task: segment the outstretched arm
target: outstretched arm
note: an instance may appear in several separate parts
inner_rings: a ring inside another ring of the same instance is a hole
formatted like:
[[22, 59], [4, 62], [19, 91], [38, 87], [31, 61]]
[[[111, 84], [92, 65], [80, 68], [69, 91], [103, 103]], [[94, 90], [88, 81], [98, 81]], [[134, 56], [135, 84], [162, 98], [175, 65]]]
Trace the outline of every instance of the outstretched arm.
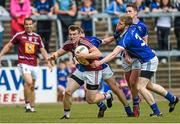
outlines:
[[9, 43], [8, 43], [5, 45], [0, 53], [0, 66], [1, 64], [1, 60], [3, 55], [7, 53], [11, 48], [13, 45], [10, 41]]
[[102, 44], [106, 44], [110, 43], [114, 41], [114, 36], [110, 36], [110, 37], [105, 38], [101, 41], [103, 41]]
[[95, 66], [95, 67], [99, 67], [98, 66], [110, 61], [114, 58], [121, 52], [124, 50], [122, 47], [116, 46], [116, 48], [109, 54], [103, 59], [99, 61], [94, 62]]

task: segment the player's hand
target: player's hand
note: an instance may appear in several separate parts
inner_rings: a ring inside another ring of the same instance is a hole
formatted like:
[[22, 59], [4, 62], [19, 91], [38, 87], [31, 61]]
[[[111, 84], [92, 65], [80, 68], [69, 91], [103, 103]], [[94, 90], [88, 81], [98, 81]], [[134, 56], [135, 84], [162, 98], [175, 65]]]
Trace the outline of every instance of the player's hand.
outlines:
[[54, 66], [54, 62], [56, 59], [57, 58], [55, 53], [53, 53], [48, 59], [48, 63], [52, 66]]
[[50, 70], [51, 73], [53, 69], [53, 66], [50, 62], [49, 60], [47, 63], [47, 65]]
[[101, 62], [96, 60], [92, 62], [91, 67], [95, 68], [101, 65]]
[[75, 55], [77, 59], [79, 58], [83, 58], [86, 59], [86, 54], [77, 52]]
[[132, 62], [132, 59], [127, 52], [128, 51], [124, 51], [125, 54], [125, 58], [124, 58], [126, 62], [126, 63], [131, 64], [132, 64], [133, 60]]
[[133, 63], [131, 62], [133, 62], [131, 57], [127, 56], [125, 58], [126, 63], [131, 64]]

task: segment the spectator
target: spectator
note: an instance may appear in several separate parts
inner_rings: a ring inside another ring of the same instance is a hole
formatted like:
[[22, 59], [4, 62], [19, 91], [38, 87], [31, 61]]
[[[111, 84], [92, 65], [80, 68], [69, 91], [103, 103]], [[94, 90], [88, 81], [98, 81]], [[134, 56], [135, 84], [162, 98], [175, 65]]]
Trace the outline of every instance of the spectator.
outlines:
[[[171, 26], [171, 17], [165, 16], [161, 16], [157, 18], [157, 25], [156, 23], [157, 29], [157, 35], [159, 50], [168, 50], [168, 40], [170, 32]], [[152, 9], [152, 12], [161, 12], [165, 13], [173, 11], [171, 7], [171, 4], [170, 0], [161, 0], [160, 4], [160, 8], [156, 8]], [[162, 63], [166, 63], [167, 62], [167, 58], [160, 58], [160, 60]]]
[[115, 31], [115, 28], [118, 22], [119, 22], [119, 18], [117, 18], [121, 15], [119, 14], [123, 12], [124, 13], [126, 9], [126, 5], [125, 5], [123, 0], [114, 0], [116, 1], [112, 1], [108, 7], [107, 6], [106, 13], [107, 13], [113, 16], [114, 16], [116, 17], [112, 17], [112, 21], [113, 31]]
[[70, 59], [65, 59], [64, 62], [65, 60], [66, 67], [69, 73], [71, 74], [75, 71], [76, 67], [76, 66], [72, 60]]
[[68, 70], [66, 68], [65, 61], [60, 60], [59, 63], [57, 70], [57, 84], [58, 82], [57, 86], [58, 96], [57, 100], [60, 101], [62, 101], [65, 91], [65, 90], [67, 83], [67, 78], [69, 74]]
[[[0, 20], [0, 51], [2, 49], [3, 43], [3, 36], [4, 28], [2, 23]], [[9, 14], [7, 10], [2, 6], [0, 4], [0, 17], [3, 16], [9, 16]]]
[[10, 3], [10, 13], [12, 18], [11, 21], [11, 36], [15, 35], [18, 32], [20, 32], [24, 30], [23, 23], [24, 23], [24, 19], [27, 17], [30, 17], [31, 15], [31, 9], [30, 0], [11, 0]]
[[59, 21], [60, 20], [62, 24], [63, 36], [63, 41], [65, 42], [68, 38], [68, 27], [73, 24], [74, 24], [75, 20], [76, 22], [77, 10], [76, 1], [74, 0], [57, 0], [55, 6], [55, 12], [58, 16]]
[[145, 0], [135, 0], [134, 2], [136, 5], [138, 9], [138, 12], [149, 12], [149, 10], [150, 12], [149, 7], [147, 7], [144, 1]]
[[151, 6], [151, 11], [154, 12], [159, 12], [160, 10], [160, 4], [161, 0], [153, 0], [151, 3], [150, 8]]
[[[176, 16], [178, 17], [175, 17], [174, 24], [174, 28], [175, 30], [174, 29], [176, 37], [177, 41], [177, 50], [180, 50], [180, 16]], [[174, 3], [174, 7], [178, 10], [179, 13], [180, 11], [180, 0], [178, 0]], [[178, 60], [180, 60], [180, 57], [178, 57]]]
[[92, 8], [92, 0], [83, 0], [83, 5], [80, 10], [80, 14], [85, 17], [84, 18], [82, 21], [81, 27], [83, 28], [86, 36], [92, 36], [92, 27], [93, 29], [92, 24], [92, 20], [90, 16], [97, 13], [97, 12], [93, 6]]
[[[52, 1], [50, 0], [35, 0], [34, 2], [34, 6], [35, 8], [33, 12], [34, 15], [36, 16], [43, 15], [52, 16], [53, 14], [53, 10], [54, 6]], [[38, 34], [42, 37], [42, 39], [44, 42], [45, 48], [47, 51], [48, 53], [49, 51], [49, 45], [51, 33], [51, 21], [47, 20], [42, 20], [44, 21], [38, 21], [37, 24], [37, 30]]]

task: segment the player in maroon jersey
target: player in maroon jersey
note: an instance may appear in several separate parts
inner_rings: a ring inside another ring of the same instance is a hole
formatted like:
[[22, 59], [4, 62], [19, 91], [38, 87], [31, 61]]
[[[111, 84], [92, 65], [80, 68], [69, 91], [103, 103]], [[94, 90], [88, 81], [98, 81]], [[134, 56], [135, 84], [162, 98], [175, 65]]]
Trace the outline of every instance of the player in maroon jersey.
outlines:
[[[63, 100], [64, 108], [64, 116], [60, 119], [68, 119], [70, 118], [71, 100], [70, 101], [73, 92], [77, 90], [81, 86], [85, 83], [86, 83], [86, 89], [87, 87], [86, 94], [86, 99], [89, 104], [94, 104], [106, 99], [108, 104], [112, 106], [112, 95], [110, 92], [102, 94], [99, 93], [98, 88], [100, 82], [102, 77], [102, 66], [101, 66], [94, 68], [93, 68], [89, 65], [82, 65], [81, 69], [85, 68], [85, 71], [83, 72], [76, 68], [75, 72], [72, 75], [68, 80], [68, 84], [65, 92], [65, 96]], [[97, 60], [102, 54], [99, 50], [86, 39], [81, 37], [81, 28], [77, 26], [73, 25], [71, 25], [68, 30], [69, 32], [69, 36], [70, 40], [65, 42], [64, 46], [52, 54], [50, 58], [49, 59], [50, 62], [54, 60], [68, 52], [72, 52], [74, 57], [75, 56], [78, 57], [82, 57], [90, 61], [91, 63], [93, 60]], [[74, 51], [77, 46], [79, 46], [80, 45], [85, 45], [89, 50], [89, 54], [77, 54], [75, 55]]]
[[[18, 66], [24, 80], [25, 81], [24, 86], [24, 94], [26, 106], [25, 105], [26, 112], [35, 112], [34, 108], [35, 104], [35, 91], [34, 93], [35, 82], [37, 78], [37, 57], [38, 51], [39, 49], [44, 58], [47, 63], [48, 63], [48, 55], [45, 49], [40, 36], [37, 34], [33, 32], [33, 22], [34, 22], [32, 18], [26, 18], [24, 22], [24, 26], [25, 30], [14, 35], [12, 39], [6, 44], [0, 53], [0, 59], [1, 61], [1, 57], [6, 53], [15, 45], [17, 45], [18, 49]], [[50, 68], [50, 64], [48, 64], [49, 66]]]

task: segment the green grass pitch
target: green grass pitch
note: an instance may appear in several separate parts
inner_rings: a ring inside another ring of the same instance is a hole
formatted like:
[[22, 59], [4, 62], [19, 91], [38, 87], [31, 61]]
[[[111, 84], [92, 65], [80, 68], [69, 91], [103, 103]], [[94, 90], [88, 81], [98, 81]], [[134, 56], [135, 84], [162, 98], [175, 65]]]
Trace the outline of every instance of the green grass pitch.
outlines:
[[104, 118], [99, 119], [97, 116], [98, 109], [96, 105], [90, 105], [86, 103], [73, 103], [71, 111], [71, 118], [67, 120], [61, 120], [60, 118], [63, 114], [63, 108], [61, 103], [59, 104], [39, 104], [36, 106], [37, 112], [35, 113], [25, 113], [24, 110], [23, 105], [0, 105], [0, 123], [32, 123], [34, 122], [39, 123], [43, 122], [50, 123], [180, 123], [180, 103], [178, 103], [176, 107], [174, 112], [170, 113], [168, 112], [169, 106], [168, 108], [168, 103], [169, 102], [166, 101], [162, 102], [158, 102], [158, 105], [163, 115], [162, 117], [148, 117], [151, 112], [151, 111], [149, 107], [145, 102], [141, 102], [140, 106], [141, 110], [141, 112], [140, 117], [136, 118], [132, 117], [126, 117], [126, 115], [123, 108], [121, 103], [117, 102], [114, 102], [113, 107], [107, 110]]

